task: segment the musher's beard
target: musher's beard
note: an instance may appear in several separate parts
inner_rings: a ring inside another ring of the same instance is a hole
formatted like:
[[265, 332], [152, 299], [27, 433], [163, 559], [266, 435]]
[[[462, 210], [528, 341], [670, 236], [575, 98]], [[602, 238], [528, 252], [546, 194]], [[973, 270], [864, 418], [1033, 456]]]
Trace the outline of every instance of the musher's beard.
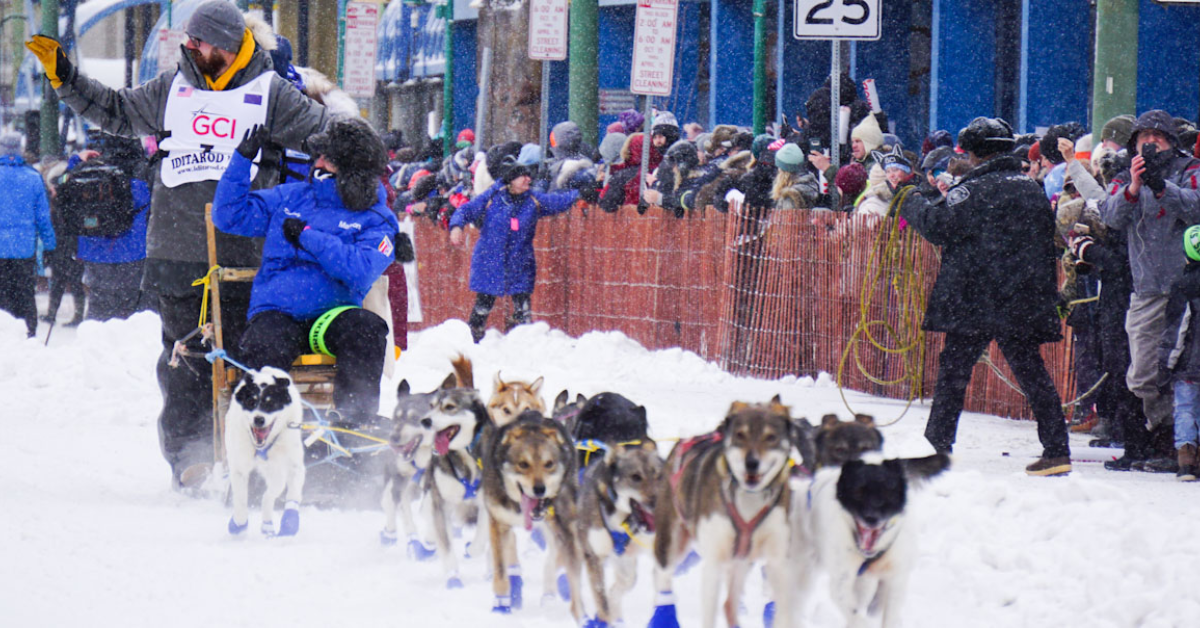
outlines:
[[210, 52], [207, 57], [198, 49], [190, 49], [191, 56], [200, 72], [210, 78], [215, 79], [219, 77], [221, 72], [225, 69], [225, 64], [224, 60], [219, 54], [217, 49], [213, 48]]

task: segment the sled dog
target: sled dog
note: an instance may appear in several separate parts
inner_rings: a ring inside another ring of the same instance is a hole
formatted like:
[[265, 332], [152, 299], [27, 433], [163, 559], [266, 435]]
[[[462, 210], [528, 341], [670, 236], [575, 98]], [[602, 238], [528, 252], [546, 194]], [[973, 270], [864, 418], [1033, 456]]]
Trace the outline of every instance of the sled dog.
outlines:
[[[385, 514], [385, 525], [380, 535], [381, 542], [386, 546], [397, 542], [396, 515], [400, 514], [406, 536], [410, 542], [416, 539], [416, 527], [412, 512], [412, 505], [419, 496], [419, 488], [432, 456], [434, 434], [431, 421], [422, 421], [429, 413], [437, 390], [427, 393], [412, 393], [408, 381], [403, 379], [397, 388], [397, 403], [393, 416], [393, 428], [388, 439], [389, 449], [384, 452], [384, 487], [381, 500], [381, 505]], [[442, 383], [438, 390], [456, 387], [456, 378], [451, 374]]]
[[299, 506], [305, 479], [304, 450], [300, 428], [303, 412], [298, 391], [287, 373], [274, 367], [265, 367], [258, 371], [248, 371], [236, 387], [226, 419], [224, 439], [230, 474], [233, 507], [234, 511], [228, 525], [229, 532], [236, 535], [245, 531], [248, 525], [248, 490], [250, 473], [256, 470], [267, 484], [261, 506], [262, 532], [270, 537], [276, 534], [273, 519], [275, 501], [287, 490], [285, 506], [278, 532], [278, 536], [291, 536], [297, 533], [299, 525]]
[[583, 401], [575, 413], [567, 418], [567, 429], [577, 446], [580, 468], [587, 467], [590, 461], [599, 461], [603, 455], [593, 455], [602, 445], [613, 446], [620, 443], [639, 441], [648, 438], [648, 423], [645, 408], [617, 393], [603, 392]]
[[[478, 553], [487, 543], [483, 529], [485, 522], [481, 521], [478, 493], [482, 482], [482, 469], [478, 457], [478, 441], [489, 421], [487, 410], [478, 393], [473, 387], [459, 386], [438, 391], [435, 395], [429, 412], [421, 422], [428, 424], [433, 434], [433, 452], [426, 486], [437, 550], [441, 557], [449, 588], [461, 588], [456, 554], [451, 547], [451, 525], [476, 524], [476, 536], [471, 549]], [[455, 367], [460, 383], [470, 381], [470, 362], [463, 359]]]
[[[611, 625], [622, 620], [622, 598], [635, 585], [638, 556], [651, 553], [655, 531], [654, 498], [664, 463], [653, 440], [646, 438], [639, 441], [609, 446], [600, 462], [590, 465], [584, 473], [580, 493], [578, 529], [579, 539], [588, 573], [599, 621]], [[605, 562], [614, 558], [616, 579], [610, 591], [605, 588]]]
[[818, 472], [806, 494], [798, 491], [794, 497], [793, 536], [793, 563], [801, 568], [797, 570], [797, 595], [793, 597], [800, 611], [811, 592], [813, 566], [829, 573], [832, 598], [851, 627], [875, 625], [881, 615], [883, 628], [897, 628], [909, 573], [917, 558], [915, 532], [912, 525], [906, 525], [908, 491], [948, 468], [951, 460], [944, 454], [914, 459], [883, 459], [879, 454], [869, 453], [860, 460], [849, 460], [840, 467], [826, 467]]
[[583, 614], [579, 593], [580, 563], [575, 533], [578, 488], [573, 444], [562, 424], [532, 411], [527, 411], [511, 422], [495, 430], [483, 463], [483, 481], [484, 501], [489, 522], [495, 602], [493, 612], [505, 613], [522, 606], [522, 583], [513, 528], [532, 529], [535, 523], [544, 522], [550, 533], [547, 550], [546, 587], [549, 596], [555, 581], [553, 575], [558, 567], [565, 568], [570, 594], [570, 605], [573, 618], [577, 624]]
[[865, 452], [882, 450], [883, 436], [875, 426], [873, 416], [857, 413], [852, 421], [842, 421], [834, 414], [828, 414], [822, 417], [821, 423], [813, 438], [817, 457], [817, 468], [832, 466], [839, 466], [850, 460], [857, 459]]
[[[723, 574], [727, 578], [728, 594], [724, 607], [725, 617], [730, 626], [739, 625], [736, 616], [746, 575], [754, 560], [765, 560], [766, 576], [772, 592], [788, 591], [789, 578], [787, 555], [789, 544], [788, 510], [790, 505], [787, 467], [792, 449], [811, 450], [801, 442], [809, 437], [811, 427], [806, 420], [791, 420], [789, 407], [783, 405], [778, 395], [766, 404], [733, 403], [717, 431], [677, 443], [669, 456], [659, 482], [655, 506], [656, 537], [655, 542], [657, 606], [652, 624], [669, 625], [675, 618], [671, 574], [694, 543], [703, 560], [702, 627], [713, 628], [716, 624], [718, 592]], [[779, 628], [790, 628], [791, 616], [788, 608], [780, 608], [774, 623]]]
[[516, 381], [505, 382], [501, 377], [501, 373], [497, 372], [494, 382], [492, 394], [487, 403], [487, 411], [492, 421], [496, 427], [502, 427], [513, 421], [523, 412], [529, 410], [537, 411], [541, 415], [546, 414], [546, 407], [541, 395], [541, 387], [543, 383], [543, 378], [539, 377], [532, 382]]

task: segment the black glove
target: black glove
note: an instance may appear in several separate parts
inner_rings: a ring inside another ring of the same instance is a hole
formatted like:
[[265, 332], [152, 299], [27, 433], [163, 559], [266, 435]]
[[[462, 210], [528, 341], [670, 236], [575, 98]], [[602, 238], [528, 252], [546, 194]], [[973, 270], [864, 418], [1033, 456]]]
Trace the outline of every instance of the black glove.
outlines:
[[395, 236], [395, 258], [397, 262], [404, 263], [415, 261], [415, 251], [412, 242], [407, 233], [398, 232]]
[[270, 132], [265, 126], [256, 124], [245, 132], [242, 140], [239, 144], [236, 149], [238, 153], [247, 159], [254, 159], [262, 148], [269, 142]]
[[307, 222], [296, 218], [287, 218], [283, 224], [283, 232], [285, 239], [295, 247], [301, 248], [299, 237], [302, 232], [308, 227]]

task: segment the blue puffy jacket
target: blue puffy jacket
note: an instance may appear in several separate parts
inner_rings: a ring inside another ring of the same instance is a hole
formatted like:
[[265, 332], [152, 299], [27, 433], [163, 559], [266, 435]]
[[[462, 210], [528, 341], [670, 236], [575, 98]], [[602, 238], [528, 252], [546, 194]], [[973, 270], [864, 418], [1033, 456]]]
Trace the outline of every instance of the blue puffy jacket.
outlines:
[[450, 228], [461, 227], [483, 216], [480, 239], [475, 246], [471, 265], [470, 288], [474, 292], [498, 296], [533, 292], [537, 267], [532, 243], [539, 218], [564, 212], [570, 209], [579, 196], [577, 191], [550, 193], [527, 192], [515, 198], [509, 195], [503, 182], [496, 182], [493, 186], [455, 211], [450, 220]]
[[0, 259], [25, 259], [34, 257], [36, 250], [36, 242], [40, 237], [45, 251], [52, 250], [57, 246], [51, 221], [49, 205], [44, 183], [40, 175], [19, 156], [0, 156], [0, 187], [4, 192], [0, 197]]
[[149, 188], [144, 180], [132, 179], [130, 184], [134, 206], [139, 209], [130, 228], [120, 235], [112, 237], [90, 236], [78, 236], [77, 260], [94, 263], [114, 264], [138, 261], [146, 258], [146, 230], [151, 197]]
[[[334, 178], [285, 184], [274, 188], [250, 192], [250, 161], [235, 152], [217, 187], [214, 199], [213, 222], [222, 232], [249, 237], [265, 237], [261, 266], [252, 287], [249, 318], [266, 311], [280, 311], [298, 320], [312, 320], [332, 308], [345, 305], [360, 306], [371, 285], [393, 261], [394, 238], [399, 228], [396, 218], [386, 206], [386, 193], [380, 184], [376, 204], [365, 210], [353, 211], [345, 207], [338, 195]], [[291, 245], [283, 235], [282, 224], [288, 217], [306, 221], [309, 227], [300, 234], [300, 249]]]

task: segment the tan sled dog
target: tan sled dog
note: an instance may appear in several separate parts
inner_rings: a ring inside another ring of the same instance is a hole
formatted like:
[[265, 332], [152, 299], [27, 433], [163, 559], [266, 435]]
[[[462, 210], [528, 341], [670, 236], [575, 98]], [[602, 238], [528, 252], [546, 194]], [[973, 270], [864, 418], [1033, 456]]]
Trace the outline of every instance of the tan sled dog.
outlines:
[[[513, 528], [531, 530], [535, 522], [544, 521], [549, 531], [547, 560], [566, 570], [570, 592], [571, 613], [577, 625], [582, 615], [579, 592], [580, 563], [575, 534], [577, 483], [573, 443], [561, 424], [533, 412], [527, 412], [508, 424], [495, 430], [493, 439], [487, 446], [488, 454], [483, 463], [483, 482], [484, 502], [488, 516], [493, 564], [494, 612], [507, 613], [522, 606], [522, 583]], [[554, 586], [548, 581], [547, 588]]]
[[[723, 609], [729, 626], [739, 625], [736, 616], [747, 572], [755, 561], [765, 560], [766, 576], [772, 592], [789, 591], [788, 551], [790, 534], [788, 515], [790, 500], [787, 469], [791, 450], [811, 451], [811, 446], [803, 443], [812, 427], [804, 419], [793, 423], [788, 409], [777, 395], [767, 404], [734, 403], [716, 432], [680, 442], [672, 450], [661, 478], [655, 506], [656, 532], [655, 545], [657, 598], [656, 619], [662, 620], [662, 614], [674, 615], [672, 573], [693, 544], [702, 557], [702, 627], [715, 628], [719, 589], [724, 575], [728, 592]], [[789, 605], [778, 605], [775, 628], [790, 628], [792, 620]]]

